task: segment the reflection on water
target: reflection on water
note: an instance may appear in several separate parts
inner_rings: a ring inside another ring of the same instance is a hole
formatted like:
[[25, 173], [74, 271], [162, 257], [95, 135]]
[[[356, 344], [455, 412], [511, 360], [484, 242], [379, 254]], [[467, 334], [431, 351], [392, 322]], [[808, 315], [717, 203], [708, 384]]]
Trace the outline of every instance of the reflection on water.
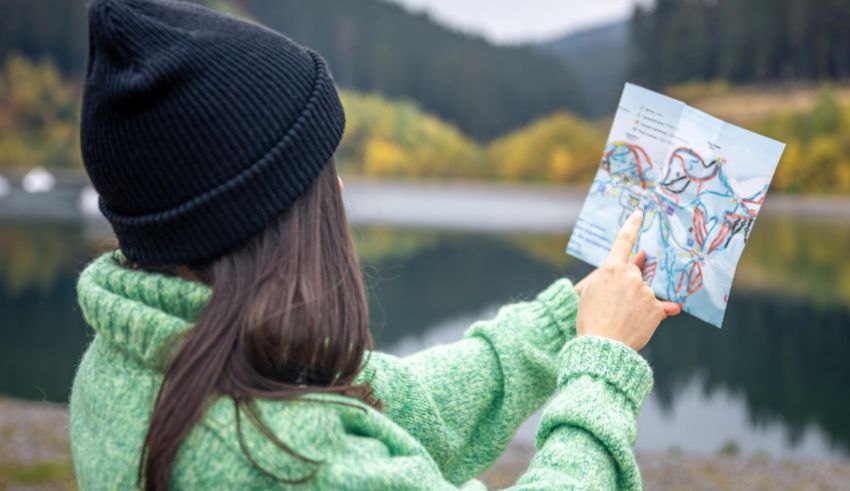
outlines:
[[[640, 448], [675, 448], [712, 452], [731, 439], [744, 451], [763, 450], [782, 455], [843, 456], [850, 454], [850, 422], [845, 415], [850, 403], [850, 359], [844, 352], [850, 344], [850, 262], [844, 258], [850, 247], [850, 224], [760, 220], [739, 268], [722, 331], [687, 316], [666, 321], [646, 352], [656, 371], [655, 391], [642, 412]], [[501, 303], [529, 297], [560, 275], [580, 278], [589, 268], [563, 255], [566, 236], [487, 235], [378, 228], [357, 229], [358, 250], [364, 262], [378, 347], [401, 354], [429, 345], [456, 340], [471, 321], [491, 315]], [[0, 224], [0, 395], [59, 401], [66, 400], [76, 362], [90, 337], [75, 302], [75, 276], [103, 240], [79, 228], [38, 225]], [[531, 441], [533, 427], [527, 425], [519, 437]]]
[[678, 393], [695, 380], [699, 380], [705, 394], [720, 388], [745, 400], [751, 422], [755, 425], [764, 425], [780, 419], [788, 430], [791, 443], [799, 441], [808, 426], [815, 423], [831, 437], [830, 441], [850, 451], [850, 421], [847, 417], [847, 409], [850, 405], [850, 361], [845, 353], [850, 343], [850, 310], [844, 305], [819, 306], [807, 298], [742, 289], [736, 295], [735, 304], [730, 303], [727, 315], [726, 328], [722, 332], [705, 329], [691, 329], [687, 318], [671, 319], [649, 349], [649, 354], [656, 372], [656, 393], [662, 405], [668, 407], [674, 403]]

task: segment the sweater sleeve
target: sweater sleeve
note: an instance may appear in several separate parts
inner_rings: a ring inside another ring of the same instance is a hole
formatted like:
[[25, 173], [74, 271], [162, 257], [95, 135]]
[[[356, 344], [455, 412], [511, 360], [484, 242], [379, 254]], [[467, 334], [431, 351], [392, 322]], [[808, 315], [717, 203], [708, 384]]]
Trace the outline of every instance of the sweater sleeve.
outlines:
[[[652, 374], [648, 365], [634, 350], [618, 342], [599, 337], [581, 337], [567, 343], [559, 357], [558, 392], [544, 411], [537, 433], [537, 451], [526, 472], [510, 490], [523, 491], [620, 489], [625, 490], [641, 490], [640, 474], [632, 450], [636, 436], [636, 413], [652, 384]], [[369, 420], [361, 416], [346, 424], [349, 451], [330, 462], [318, 474], [319, 488], [348, 489], [393, 489], [486, 491], [485, 485], [478, 480], [469, 480], [461, 484], [443, 474], [433, 459], [389, 452], [388, 448], [363, 437], [375, 433], [365, 428]], [[477, 435], [486, 443], [491, 441], [486, 434]]]
[[475, 323], [460, 342], [435, 347], [403, 359], [372, 352], [360, 380], [369, 382], [384, 405], [384, 414], [401, 426], [424, 445], [448, 481], [458, 484], [475, 477], [492, 464], [505, 449], [519, 425], [544, 403], [555, 390], [559, 364], [559, 355], [566, 341], [575, 337], [575, 321], [578, 299], [570, 281], [564, 279], [556, 282], [532, 301], [513, 304], [502, 308], [494, 319]]
[[637, 431], [636, 419], [639, 408], [652, 386], [652, 372], [647, 362], [636, 352], [624, 344], [604, 338], [588, 336], [575, 339], [566, 344], [561, 355], [557, 394], [544, 411], [537, 433], [537, 451], [525, 474], [519, 480], [515, 488], [519, 490], [532, 489], [614, 489], [641, 490], [640, 474], [633, 452]]

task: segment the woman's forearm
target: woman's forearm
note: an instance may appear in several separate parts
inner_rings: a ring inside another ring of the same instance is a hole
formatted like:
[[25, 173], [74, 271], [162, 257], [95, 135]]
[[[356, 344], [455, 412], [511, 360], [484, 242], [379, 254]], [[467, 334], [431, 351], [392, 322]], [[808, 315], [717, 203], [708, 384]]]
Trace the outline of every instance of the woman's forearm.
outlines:
[[475, 477], [499, 457], [521, 423], [550, 397], [555, 390], [561, 350], [566, 342], [575, 336], [575, 318], [578, 299], [569, 280], [558, 280], [532, 301], [504, 306], [494, 319], [475, 323], [460, 342], [432, 348], [403, 359], [375, 353], [360, 378], [370, 381], [378, 397], [384, 399], [384, 413], [420, 440], [438, 464], [448, 480], [457, 484]]

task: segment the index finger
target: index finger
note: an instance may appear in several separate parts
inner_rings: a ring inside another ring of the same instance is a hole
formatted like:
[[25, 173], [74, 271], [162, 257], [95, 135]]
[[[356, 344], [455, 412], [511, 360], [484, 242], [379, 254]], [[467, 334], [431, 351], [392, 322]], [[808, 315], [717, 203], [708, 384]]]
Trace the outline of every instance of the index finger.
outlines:
[[641, 209], [636, 209], [628, 218], [619, 232], [613, 244], [609, 259], [618, 262], [626, 263], [633, 248], [636, 242], [642, 221], [643, 215]]

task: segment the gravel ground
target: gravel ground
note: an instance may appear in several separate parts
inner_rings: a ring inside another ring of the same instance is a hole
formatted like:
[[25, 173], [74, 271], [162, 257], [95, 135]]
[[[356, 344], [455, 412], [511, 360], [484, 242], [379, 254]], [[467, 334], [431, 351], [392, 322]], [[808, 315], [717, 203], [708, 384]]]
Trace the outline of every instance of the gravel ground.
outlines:
[[[761, 490], [798, 490], [803, 491], [850, 490], [850, 462], [790, 461], [773, 459], [764, 455], [749, 457], [721, 456], [695, 456], [674, 452], [670, 453], [638, 453], [646, 491]], [[61, 490], [76, 489], [70, 457], [67, 430], [67, 410], [65, 406], [45, 403], [20, 401], [0, 398], [0, 489], [13, 490]], [[532, 448], [512, 445], [503, 457], [481, 477], [490, 487], [499, 488], [511, 485], [526, 467], [532, 453]]]
[[23, 489], [54, 490], [76, 489], [74, 482], [70, 454], [68, 432], [67, 406], [38, 402], [21, 401], [0, 398], [0, 489], [13, 490]]
[[[678, 452], [658, 453], [639, 452], [637, 457], [646, 491], [667, 491], [766, 490], [833, 491], [850, 490], [850, 462], [791, 461], [774, 459], [762, 454], [749, 457], [725, 456], [698, 456], [683, 454]], [[511, 485], [525, 469], [534, 449], [512, 446], [493, 467], [481, 477], [490, 487], [499, 488]]]

